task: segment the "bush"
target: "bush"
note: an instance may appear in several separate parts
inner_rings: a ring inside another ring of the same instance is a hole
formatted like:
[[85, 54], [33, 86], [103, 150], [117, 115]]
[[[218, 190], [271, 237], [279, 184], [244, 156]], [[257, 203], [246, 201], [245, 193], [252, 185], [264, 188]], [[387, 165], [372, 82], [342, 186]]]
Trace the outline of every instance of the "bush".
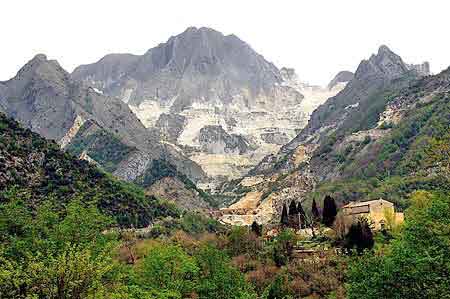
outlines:
[[450, 241], [450, 235], [448, 231], [450, 210], [450, 198], [449, 194], [430, 193], [421, 191], [414, 193], [411, 199], [412, 205], [407, 211], [406, 219], [403, 230], [399, 238], [394, 240], [385, 248], [381, 248], [377, 254], [368, 253], [356, 259], [348, 271], [348, 298], [438, 298], [450, 298], [450, 280], [448, 274], [450, 270], [450, 259], [448, 253], [448, 245]]

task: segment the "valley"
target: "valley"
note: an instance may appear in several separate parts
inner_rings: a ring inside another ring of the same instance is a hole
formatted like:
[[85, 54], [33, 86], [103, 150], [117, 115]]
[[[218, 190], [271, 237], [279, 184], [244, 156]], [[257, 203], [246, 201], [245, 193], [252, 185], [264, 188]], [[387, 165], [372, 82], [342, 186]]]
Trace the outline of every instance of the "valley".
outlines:
[[[356, 69], [335, 69], [335, 76], [323, 87], [305, 82], [306, 70], [278, 66], [235, 34], [226, 34], [208, 27], [190, 27], [158, 44], [149, 44], [143, 54], [109, 53], [93, 63], [77, 65], [71, 73], [45, 54], [34, 55], [10, 80], [0, 81], [0, 299], [94, 299], [310, 299], [449, 298], [450, 190], [450, 67], [434, 74], [428, 62], [406, 61], [394, 50], [383, 44], [360, 57]], [[124, 36], [118, 28], [110, 31], [120, 43], [141, 30], [127, 23], [119, 24], [128, 30]], [[303, 28], [283, 41], [286, 47], [312, 37]], [[341, 55], [332, 35], [328, 55]], [[316, 57], [317, 69], [330, 62], [329, 57]], [[151, 21], [161, 12], [152, 9], [149, 19], [133, 21]], [[362, 52], [354, 45], [346, 55]], [[80, 52], [86, 62], [94, 56]], [[83, 44], [87, 50], [99, 45]], [[251, 18], [258, 18], [252, 6]], [[132, 49], [132, 42], [122, 49]]]

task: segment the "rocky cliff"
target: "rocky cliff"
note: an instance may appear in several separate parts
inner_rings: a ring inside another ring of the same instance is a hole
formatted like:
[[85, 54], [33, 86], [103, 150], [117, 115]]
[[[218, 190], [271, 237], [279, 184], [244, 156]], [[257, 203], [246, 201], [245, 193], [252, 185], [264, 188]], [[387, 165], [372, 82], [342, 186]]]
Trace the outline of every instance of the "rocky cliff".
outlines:
[[[186, 31], [151, 49], [141, 56], [122, 54], [107, 55], [96, 63], [80, 66], [72, 73], [72, 77], [86, 85], [94, 87], [106, 94], [117, 96], [130, 105], [130, 107], [147, 128], [159, 130], [166, 141], [176, 145], [193, 160], [202, 166], [212, 182], [219, 182], [225, 178], [236, 178], [243, 175], [258, 163], [260, 159], [268, 154], [276, 152], [284, 143], [293, 138], [306, 123], [310, 113], [327, 98], [336, 94], [342, 87], [330, 90], [308, 85], [300, 82], [292, 69], [279, 69], [256, 52], [246, 43], [233, 35], [225, 35], [210, 28], [188, 28]], [[221, 135], [226, 139], [223, 151], [218, 149], [217, 139], [206, 137], [216, 134], [210, 129], [221, 127], [226, 134]], [[238, 150], [230, 150], [230, 142], [242, 145]], [[209, 139], [212, 143], [207, 145]]]
[[144, 173], [153, 160], [164, 160], [177, 167], [180, 172], [193, 180], [201, 179], [204, 174], [201, 168], [171, 146], [160, 142], [159, 135], [153, 134], [146, 129], [126, 104], [115, 97], [107, 96], [92, 87], [86, 87], [71, 79], [69, 74], [54, 60], [48, 60], [45, 55], [40, 54], [27, 63], [11, 80], [0, 83], [0, 106], [7, 115], [14, 118], [26, 127], [46, 138], [57, 141], [61, 147], [78, 156], [98, 164], [106, 170], [114, 173], [124, 180], [131, 181]]

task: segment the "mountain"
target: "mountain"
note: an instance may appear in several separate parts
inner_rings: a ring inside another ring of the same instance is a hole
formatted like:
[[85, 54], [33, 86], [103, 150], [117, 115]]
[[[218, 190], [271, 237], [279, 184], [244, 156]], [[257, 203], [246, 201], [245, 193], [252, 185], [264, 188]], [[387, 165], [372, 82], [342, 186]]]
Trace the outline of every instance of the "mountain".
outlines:
[[[14, 78], [0, 83], [0, 105], [2, 111], [19, 122], [26, 127], [46, 138], [54, 140], [64, 149], [73, 154], [91, 162], [122, 179], [142, 183], [145, 187], [163, 177], [159, 174], [155, 175], [155, 169], [166, 164], [170, 170], [165, 173], [171, 177], [177, 176], [186, 182], [190, 179], [195, 181], [203, 177], [204, 173], [199, 165], [190, 160], [171, 145], [161, 143], [159, 135], [146, 129], [126, 104], [116, 98], [104, 95], [96, 89], [89, 87], [85, 87], [71, 79], [69, 74], [54, 60], [48, 60], [45, 55], [40, 54], [27, 63], [17, 74]], [[171, 170], [173, 165], [177, 171]]]
[[335, 142], [328, 142], [325, 155], [323, 144], [313, 153], [310, 163], [311, 171], [316, 174], [318, 184], [314, 196], [321, 194], [332, 194], [338, 201], [343, 202], [365, 198], [388, 198], [402, 210], [410, 204], [404, 200], [412, 192], [419, 189], [449, 191], [450, 173], [450, 68], [437, 75], [425, 77], [394, 93], [389, 96], [383, 111], [379, 115], [378, 122], [368, 129], [342, 135], [337, 134]]
[[[387, 99], [386, 95], [407, 86], [410, 82], [424, 75], [409, 67], [397, 54], [384, 45], [379, 48], [377, 55], [373, 54], [368, 60], [363, 60], [359, 65], [352, 80], [347, 84], [345, 88], [334, 97], [330, 98], [313, 112], [306, 127], [292, 140], [281, 149], [279, 154], [276, 158], [276, 163], [284, 169], [296, 167], [287, 160], [285, 164], [279, 162], [294, 150], [298, 148], [300, 144], [317, 146], [333, 133], [351, 133], [369, 128], [377, 123], [380, 114], [385, 107]], [[268, 166], [263, 163], [252, 172], [258, 173]]]
[[[360, 161], [374, 161], [373, 153], [366, 151], [370, 147], [379, 148], [378, 142], [388, 139], [396, 131], [389, 128], [394, 125], [399, 127], [408, 122], [408, 118], [402, 119], [402, 115], [409, 116], [409, 109], [414, 109], [416, 102], [422, 98], [422, 81], [431, 80], [437, 83], [435, 92], [445, 85], [439, 77], [426, 77], [420, 81], [424, 74], [406, 64], [400, 57], [385, 46], [381, 46], [376, 54], [361, 62], [350, 82], [335, 96], [330, 98], [313, 112], [307, 125], [295, 138], [281, 148], [277, 154], [268, 156], [237, 184], [225, 186], [228, 192], [241, 194], [241, 199], [227, 210], [223, 210], [225, 220], [232, 223], [256, 219], [261, 222], [270, 221], [279, 214], [283, 205], [293, 200], [303, 201], [315, 196], [322, 201], [320, 190], [322, 185], [335, 186], [332, 184], [345, 178], [351, 181], [361, 176], [361, 172], [367, 171], [368, 164]], [[358, 199], [358, 196], [369, 196], [361, 193], [356, 196], [340, 193], [337, 197], [340, 203]], [[402, 106], [402, 94], [410, 92], [409, 106]], [[391, 190], [392, 194], [384, 194], [394, 202], [397, 198], [394, 192], [401, 192]], [[377, 165], [385, 163], [386, 156], [377, 156]], [[251, 208], [242, 213], [241, 206], [246, 206], [251, 202]], [[372, 171], [372, 177], [380, 174], [381, 170]], [[445, 100], [439, 105], [449, 105]], [[405, 131], [397, 135], [409, 135]], [[354, 186], [348, 181], [346, 186]], [[444, 126], [448, 127], [448, 121]]]
[[[71, 77], [87, 86], [95, 88], [106, 94], [122, 98], [149, 130], [158, 132], [165, 141], [175, 145], [194, 161], [201, 165], [209, 177], [203, 186], [214, 186], [223, 180], [242, 176], [268, 154], [277, 152], [281, 145], [293, 138], [306, 123], [310, 112], [328, 97], [336, 94], [339, 89], [323, 91], [298, 82], [294, 78], [287, 79], [285, 73], [256, 52], [246, 43], [234, 35], [226, 35], [209, 28], [190, 28], [141, 55], [121, 54], [107, 55], [95, 63], [80, 66], [73, 71]], [[210, 150], [216, 146], [217, 132], [223, 132], [220, 136], [224, 138], [226, 151]], [[245, 144], [245, 150], [227, 150], [235, 144]], [[305, 98], [303, 91], [311, 96]], [[204, 144], [209, 139], [212, 144]]]
[[106, 93], [120, 96], [127, 102], [136, 106], [148, 99], [157, 99], [162, 103], [173, 102], [170, 108], [175, 112], [180, 111], [192, 104], [194, 100], [201, 100], [205, 102], [216, 101], [223, 104], [233, 102], [235, 95], [241, 95], [244, 89], [248, 94], [243, 101], [248, 105], [253, 105], [258, 96], [266, 96], [273, 92], [274, 85], [281, 82], [281, 76], [278, 69], [255, 52], [249, 46], [234, 35], [226, 36], [212, 29], [191, 27], [181, 34], [171, 38], [166, 42], [151, 49], [141, 56], [136, 56], [127, 54], [119, 55], [115, 54], [106, 56], [97, 63], [78, 67], [72, 74], [73, 78], [90, 81], [95, 87], [100, 88]]

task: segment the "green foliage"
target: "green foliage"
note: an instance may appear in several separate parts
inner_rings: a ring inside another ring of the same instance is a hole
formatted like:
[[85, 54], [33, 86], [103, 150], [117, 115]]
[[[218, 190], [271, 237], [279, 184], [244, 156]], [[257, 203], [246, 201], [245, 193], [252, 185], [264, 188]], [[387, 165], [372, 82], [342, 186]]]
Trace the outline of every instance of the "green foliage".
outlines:
[[273, 260], [277, 266], [281, 266], [286, 265], [289, 261], [292, 255], [294, 247], [296, 243], [297, 239], [293, 230], [289, 229], [284, 229], [280, 233], [275, 240], [273, 248]]
[[354, 249], [360, 254], [366, 250], [371, 250], [374, 245], [374, 240], [371, 228], [369, 223], [367, 219], [363, 217], [363, 218], [358, 219], [358, 221], [350, 226], [349, 231], [345, 238], [345, 246], [349, 251]]
[[205, 232], [211, 232], [209, 233], [218, 232], [222, 230], [220, 223], [218, 221], [195, 212], [186, 212], [183, 216], [181, 220], [181, 226], [182, 230], [188, 233], [193, 234], [197, 234]]
[[368, 200], [380, 198], [386, 199], [394, 203], [398, 209], [403, 210], [408, 206], [408, 198], [410, 194], [416, 190], [429, 190], [427, 191], [440, 190], [446, 192], [450, 192], [450, 179], [443, 175], [437, 175], [428, 177], [416, 176], [410, 176], [406, 177], [398, 176], [392, 176], [381, 180], [376, 178], [363, 179], [365, 178], [344, 179], [331, 182], [324, 182], [318, 185], [315, 191], [310, 194], [310, 198], [319, 200], [323, 194], [329, 194], [341, 205], [349, 201], [364, 200]]
[[275, 279], [268, 287], [265, 291], [263, 295], [263, 298], [268, 299], [286, 299], [293, 298], [290, 293], [291, 293], [289, 289], [288, 290], [287, 276], [285, 275], [278, 275]]
[[[428, 175], [426, 170], [437, 167], [448, 171], [448, 166], [450, 142], [450, 103], [447, 96], [444, 96], [440, 99], [432, 102], [425, 106], [417, 106], [410, 111], [406, 117], [383, 138], [371, 144], [365, 154], [356, 158], [352, 162], [345, 166], [344, 172], [344, 176], [361, 174], [367, 177], [377, 176], [379, 178], [384, 178], [394, 175], [408, 175], [414, 172], [424, 176]], [[374, 168], [373, 171], [368, 172], [364, 170], [370, 165]]]
[[210, 246], [204, 246], [196, 255], [200, 269], [199, 285], [197, 291], [198, 295], [200, 299], [214, 299], [219, 298], [242, 299], [248, 299], [255, 298], [256, 295], [249, 284], [245, 280], [244, 276], [236, 269], [229, 264], [229, 259], [222, 251]]
[[94, 123], [87, 121], [80, 129], [67, 148], [67, 151], [76, 156], [80, 156], [82, 152], [86, 152], [87, 155], [100, 164], [103, 169], [109, 172], [113, 172], [117, 169], [117, 165], [134, 151], [136, 150], [135, 148], [128, 146], [121, 142], [119, 138], [113, 134], [100, 128], [96, 128]]
[[156, 226], [155, 224], [150, 231], [151, 237], [155, 238], [161, 236], [169, 236], [175, 232], [181, 230], [189, 234], [194, 235], [205, 233], [219, 233], [225, 230], [224, 226], [216, 220], [206, 216], [198, 212], [184, 212], [181, 217], [175, 217], [175, 215], [167, 215], [170, 216], [156, 222]]
[[201, 189], [197, 188], [197, 187], [188, 177], [177, 170], [176, 167], [164, 160], [153, 160], [151, 167], [146, 170], [145, 173], [136, 179], [135, 182], [141, 186], [146, 187], [150, 186], [157, 181], [165, 177], [175, 177], [181, 180], [184, 184], [187, 189], [193, 190], [197, 192], [202, 198], [212, 206], [218, 206], [214, 199]]
[[118, 270], [118, 264], [113, 261], [112, 250], [117, 244], [114, 236], [101, 233], [111, 224], [110, 219], [99, 213], [94, 206], [85, 206], [79, 201], [72, 201], [64, 212], [60, 213], [51, 202], [45, 202], [36, 211], [34, 215], [29, 211], [22, 199], [18, 197], [0, 205], [0, 233], [2, 237], [0, 249], [0, 285], [1, 293], [0, 298], [88, 298], [93, 296], [97, 298], [108, 298], [118, 291], [121, 280]]
[[448, 251], [450, 240], [450, 196], [437, 193], [433, 194], [421, 191], [414, 193], [411, 199], [413, 205], [407, 210], [406, 221], [402, 232], [399, 238], [392, 241], [388, 248], [382, 248], [379, 254], [367, 254], [357, 259], [355, 263], [350, 267], [348, 274], [348, 298], [450, 298], [450, 282], [448, 274], [450, 262]]
[[157, 291], [164, 293], [173, 293], [173, 298], [184, 298], [194, 290], [196, 283], [195, 279], [199, 270], [194, 258], [187, 255], [180, 247], [173, 245], [158, 245], [150, 249], [138, 270], [137, 277], [138, 284], [144, 289]]
[[10, 190], [15, 189], [28, 194], [28, 199], [25, 203], [31, 209], [36, 209], [41, 202], [49, 200], [61, 210], [73, 199], [79, 199], [85, 203], [95, 203], [98, 208], [106, 214], [114, 217], [120, 226], [133, 226], [137, 227], [146, 226], [156, 218], [172, 213], [167, 210], [167, 205], [162, 205], [156, 198], [145, 196], [143, 190], [131, 184], [120, 181], [90, 165], [85, 161], [78, 160], [69, 154], [61, 151], [56, 143], [44, 139], [27, 129], [20, 127], [18, 123], [0, 114], [1, 129], [0, 134], [2, 141], [0, 145], [0, 174], [3, 178], [0, 182], [0, 202], [9, 201], [7, 195]]
[[252, 255], [256, 254], [261, 245], [260, 241], [254, 233], [246, 227], [237, 226], [232, 228], [228, 235], [228, 253], [232, 256], [236, 256], [246, 254]]

